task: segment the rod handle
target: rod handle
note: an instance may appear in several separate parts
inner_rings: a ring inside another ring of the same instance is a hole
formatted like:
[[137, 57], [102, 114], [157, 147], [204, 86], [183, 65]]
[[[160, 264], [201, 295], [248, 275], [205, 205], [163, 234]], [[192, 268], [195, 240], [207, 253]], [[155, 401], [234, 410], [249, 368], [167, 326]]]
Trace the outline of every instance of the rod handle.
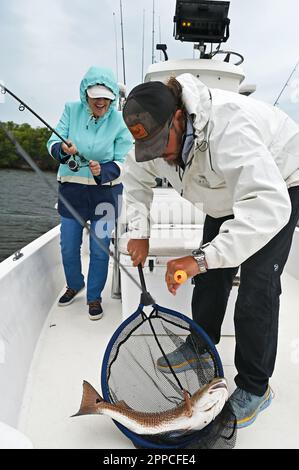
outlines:
[[188, 278], [187, 273], [183, 270], [177, 270], [174, 274], [174, 279], [176, 283], [181, 284], [182, 284], [186, 282]]

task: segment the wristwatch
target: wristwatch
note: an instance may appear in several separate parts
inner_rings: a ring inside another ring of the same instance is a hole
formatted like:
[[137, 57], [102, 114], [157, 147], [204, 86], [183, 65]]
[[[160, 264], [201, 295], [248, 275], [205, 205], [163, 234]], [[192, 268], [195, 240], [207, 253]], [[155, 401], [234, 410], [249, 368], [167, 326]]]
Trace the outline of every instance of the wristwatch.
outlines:
[[200, 249], [194, 250], [192, 251], [192, 255], [193, 257], [196, 261], [199, 267], [200, 274], [206, 273], [207, 271], [207, 266], [205, 258], [205, 254], [203, 250], [199, 248]]

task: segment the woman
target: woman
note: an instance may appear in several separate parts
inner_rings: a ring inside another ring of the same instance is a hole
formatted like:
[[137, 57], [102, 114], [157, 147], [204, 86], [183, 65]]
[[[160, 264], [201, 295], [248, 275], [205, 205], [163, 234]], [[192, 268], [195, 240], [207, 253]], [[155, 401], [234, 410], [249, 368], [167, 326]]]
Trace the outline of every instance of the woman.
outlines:
[[[120, 182], [121, 168], [128, 153], [132, 146], [132, 138], [121, 116], [116, 107], [119, 90], [112, 72], [107, 68], [91, 67], [81, 82], [80, 91], [81, 102], [66, 103], [64, 111], [56, 130], [61, 136], [69, 142], [69, 147], [63, 143], [53, 134], [47, 144], [49, 153], [61, 163], [58, 172], [59, 191], [74, 207], [85, 221], [90, 220], [92, 229], [105, 247], [109, 247], [112, 226], [118, 211], [118, 200], [122, 192], [122, 186]], [[61, 252], [67, 286], [66, 291], [57, 304], [61, 306], [69, 305], [78, 293], [85, 285], [81, 267], [81, 249], [83, 228], [73, 217], [59, 199], [58, 210], [61, 217]], [[89, 307], [89, 316], [91, 320], [99, 320], [102, 316], [101, 296], [107, 279], [109, 256], [90, 236], [90, 259], [87, 282], [87, 303]], [[66, 163], [78, 152], [87, 160], [79, 163], [79, 167], [73, 172]], [[93, 176], [91, 169], [99, 175]]]

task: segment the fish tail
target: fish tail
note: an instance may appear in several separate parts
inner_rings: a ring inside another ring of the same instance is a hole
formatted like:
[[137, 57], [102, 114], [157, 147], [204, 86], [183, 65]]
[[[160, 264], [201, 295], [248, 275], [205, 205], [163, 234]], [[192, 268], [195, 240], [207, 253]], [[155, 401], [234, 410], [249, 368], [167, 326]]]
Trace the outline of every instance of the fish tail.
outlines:
[[82, 399], [79, 411], [74, 415], [70, 416], [72, 417], [91, 414], [99, 414], [99, 404], [104, 401], [103, 399], [94, 388], [91, 384], [86, 381], [83, 381], [83, 392]]

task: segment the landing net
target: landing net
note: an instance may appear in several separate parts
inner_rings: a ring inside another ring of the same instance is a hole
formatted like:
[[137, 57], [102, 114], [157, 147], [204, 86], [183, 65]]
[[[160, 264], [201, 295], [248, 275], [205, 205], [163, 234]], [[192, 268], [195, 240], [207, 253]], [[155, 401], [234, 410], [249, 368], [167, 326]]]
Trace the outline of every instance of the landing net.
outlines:
[[[163, 412], [174, 408], [184, 401], [183, 389], [192, 394], [216, 377], [223, 377], [223, 371], [220, 358], [210, 339], [200, 327], [190, 319], [179, 313], [166, 309], [155, 304], [151, 313], [147, 315], [140, 306], [135, 314], [123, 323], [113, 336], [106, 350], [102, 370], [102, 389], [105, 400], [115, 404], [121, 401], [134, 410], [151, 413]], [[212, 422], [200, 431], [179, 432], [150, 435], [137, 435], [118, 423], [115, 423], [133, 442], [136, 447], [151, 448], [187, 448], [194, 449], [217, 448], [231, 448], [235, 447], [236, 435], [235, 418], [228, 401], [222, 411]], [[176, 365], [174, 360], [168, 365], [169, 355], [178, 350], [181, 359]]]

